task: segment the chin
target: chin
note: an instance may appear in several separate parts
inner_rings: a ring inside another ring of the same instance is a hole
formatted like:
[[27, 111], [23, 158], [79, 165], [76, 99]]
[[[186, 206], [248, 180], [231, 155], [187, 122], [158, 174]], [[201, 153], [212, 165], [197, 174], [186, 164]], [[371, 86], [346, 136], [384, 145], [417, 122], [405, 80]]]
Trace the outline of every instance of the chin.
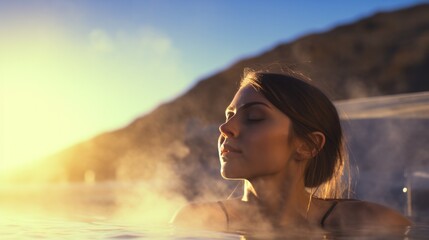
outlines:
[[223, 178], [227, 180], [238, 180], [245, 179], [245, 176], [244, 176], [237, 171], [234, 171], [234, 170], [222, 167], [220, 173], [222, 177]]

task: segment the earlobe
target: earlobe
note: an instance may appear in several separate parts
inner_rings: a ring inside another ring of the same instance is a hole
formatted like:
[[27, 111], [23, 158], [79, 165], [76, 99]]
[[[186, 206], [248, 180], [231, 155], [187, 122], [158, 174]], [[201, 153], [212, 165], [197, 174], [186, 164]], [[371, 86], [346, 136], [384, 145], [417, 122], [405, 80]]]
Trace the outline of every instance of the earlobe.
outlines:
[[312, 144], [302, 140], [299, 141], [297, 145], [296, 151], [299, 160], [303, 160], [310, 159], [316, 156], [323, 147], [325, 143], [325, 136], [323, 133], [319, 132], [312, 132], [310, 135], [311, 140]]

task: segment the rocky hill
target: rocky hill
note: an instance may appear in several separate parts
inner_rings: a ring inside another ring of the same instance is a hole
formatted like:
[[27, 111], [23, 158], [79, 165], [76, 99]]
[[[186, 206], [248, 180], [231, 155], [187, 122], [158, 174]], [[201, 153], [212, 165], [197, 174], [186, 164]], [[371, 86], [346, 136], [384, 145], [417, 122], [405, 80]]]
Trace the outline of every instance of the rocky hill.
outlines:
[[[57, 172], [47, 178], [52, 181], [83, 181], [87, 180], [104, 181], [112, 180], [123, 181], [133, 180], [156, 181], [160, 179], [170, 187], [182, 191], [186, 189], [187, 198], [195, 197], [205, 188], [216, 189], [226, 193], [231, 186], [220, 178], [218, 172], [217, 138], [219, 125], [224, 119], [224, 110], [234, 95], [244, 68], [248, 67], [277, 72], [289, 68], [303, 72], [335, 100], [423, 91], [429, 90], [429, 4], [424, 4], [396, 11], [379, 13], [351, 24], [340, 26], [326, 32], [307, 35], [292, 42], [281, 44], [257, 56], [241, 60], [226, 69], [198, 82], [193, 88], [173, 101], [161, 105], [153, 111], [135, 120], [123, 128], [103, 134], [59, 152], [43, 162], [47, 164], [57, 165]], [[23, 180], [28, 178], [27, 173], [19, 177]]]

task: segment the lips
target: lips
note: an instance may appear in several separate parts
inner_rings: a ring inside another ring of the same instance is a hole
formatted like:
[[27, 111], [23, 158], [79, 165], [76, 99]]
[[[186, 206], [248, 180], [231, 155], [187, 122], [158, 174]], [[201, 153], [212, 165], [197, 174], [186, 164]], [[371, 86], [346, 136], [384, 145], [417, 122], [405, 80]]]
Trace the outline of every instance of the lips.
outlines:
[[223, 144], [220, 149], [221, 151], [221, 155], [225, 154], [226, 153], [241, 153], [241, 152], [238, 148], [232, 147], [233, 146], [227, 144]]

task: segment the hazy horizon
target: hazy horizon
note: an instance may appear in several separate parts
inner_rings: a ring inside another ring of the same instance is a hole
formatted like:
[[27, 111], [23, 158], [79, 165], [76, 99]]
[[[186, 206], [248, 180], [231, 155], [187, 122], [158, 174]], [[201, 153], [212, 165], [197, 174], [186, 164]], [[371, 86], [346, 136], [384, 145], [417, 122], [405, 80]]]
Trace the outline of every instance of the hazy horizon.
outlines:
[[[322, 6], [313, 7], [310, 2], [273, 2], [269, 4], [255, 1], [244, 4], [228, 1], [205, 2], [187, 1], [179, 5], [164, 1], [44, 1], [0, 1], [0, 35], [0, 65], [1, 105], [0, 172], [21, 166], [104, 132], [123, 127], [136, 118], [148, 113], [162, 103], [174, 99], [192, 87], [197, 81], [222, 69], [244, 57], [258, 54], [278, 44], [291, 41], [308, 33], [325, 31], [339, 25], [352, 22], [380, 11], [389, 11], [417, 4], [422, 1], [368, 1], [364, 3], [342, 4], [338, 1], [326, 3]], [[258, 16], [263, 15], [263, 22]]]

